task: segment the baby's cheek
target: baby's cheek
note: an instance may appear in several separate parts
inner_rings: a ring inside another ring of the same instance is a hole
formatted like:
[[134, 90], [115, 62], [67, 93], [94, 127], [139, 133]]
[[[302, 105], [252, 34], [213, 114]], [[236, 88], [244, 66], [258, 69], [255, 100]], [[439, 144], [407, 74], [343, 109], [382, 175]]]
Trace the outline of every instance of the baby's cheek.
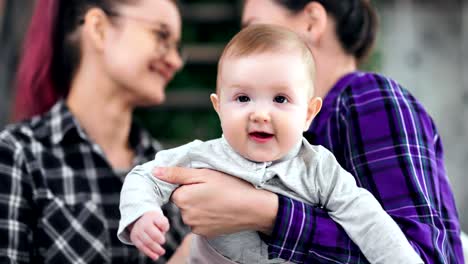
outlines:
[[296, 142], [302, 138], [302, 135], [304, 127], [304, 122], [291, 122], [291, 120], [288, 121], [280, 124], [282, 127], [281, 132], [282, 130], [284, 136], [282, 137], [284, 142], [285, 141], [289, 146], [294, 146]]

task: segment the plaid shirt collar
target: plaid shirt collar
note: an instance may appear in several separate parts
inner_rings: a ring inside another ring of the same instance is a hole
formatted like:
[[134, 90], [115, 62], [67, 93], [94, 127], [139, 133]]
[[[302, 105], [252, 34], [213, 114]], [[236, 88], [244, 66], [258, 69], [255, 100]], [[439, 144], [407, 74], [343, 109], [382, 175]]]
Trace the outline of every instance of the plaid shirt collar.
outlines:
[[[44, 117], [40, 119], [37, 117], [33, 118], [32, 123], [36, 123], [43, 120], [39, 123], [47, 125], [39, 127], [35, 132], [36, 137], [42, 141], [50, 139], [53, 145], [64, 144], [79, 140], [93, 144], [93, 142], [70, 111], [64, 100], [59, 100]], [[136, 153], [133, 165], [137, 165], [146, 161], [148, 156], [153, 155], [155, 149], [162, 149], [161, 145], [152, 139], [152, 136], [146, 131], [140, 127], [137, 123], [133, 122], [130, 129], [129, 142], [130, 146]]]
[[340, 78], [328, 93], [323, 99], [323, 103], [322, 107], [320, 111], [314, 119], [308, 131], [309, 136], [315, 136], [314, 131], [322, 131], [325, 126], [327, 126], [328, 121], [335, 110], [334, 104], [336, 104], [337, 98], [348, 86], [354, 79], [364, 73], [360, 72], [351, 72]]

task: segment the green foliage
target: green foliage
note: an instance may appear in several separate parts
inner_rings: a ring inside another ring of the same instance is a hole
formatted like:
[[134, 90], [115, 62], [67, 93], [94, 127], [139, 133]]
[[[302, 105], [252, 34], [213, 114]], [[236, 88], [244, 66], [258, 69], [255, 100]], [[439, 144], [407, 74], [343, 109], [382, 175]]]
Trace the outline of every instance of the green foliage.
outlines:
[[188, 110], [167, 110], [141, 109], [136, 112], [136, 116], [137, 122], [139, 122], [149, 129], [150, 133], [166, 147], [170, 147], [189, 142], [195, 139], [199, 139], [206, 140], [216, 138], [221, 136], [221, 130], [218, 116], [214, 110], [192, 111]]

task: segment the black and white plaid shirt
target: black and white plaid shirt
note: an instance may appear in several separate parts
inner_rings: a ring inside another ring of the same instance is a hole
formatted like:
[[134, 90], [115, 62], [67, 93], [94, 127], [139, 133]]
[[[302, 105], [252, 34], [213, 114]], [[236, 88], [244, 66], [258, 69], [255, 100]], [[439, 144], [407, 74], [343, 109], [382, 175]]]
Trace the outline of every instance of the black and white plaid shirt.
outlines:
[[[10, 126], [0, 133], [0, 263], [135, 263], [155, 263], [139, 254], [135, 247], [125, 245], [118, 241], [116, 234], [120, 215], [118, 206], [120, 192], [126, 172], [113, 170], [99, 147], [89, 139], [70, 112], [63, 101], [59, 101], [47, 114], [22, 123]], [[140, 164], [152, 159], [161, 146], [146, 133], [134, 124], [130, 134], [130, 143], [136, 154], [134, 164]], [[175, 206], [169, 205], [164, 212], [171, 221], [171, 232], [167, 235], [166, 258], [171, 255], [187, 231]], [[164, 264], [165, 259], [159, 261]]]

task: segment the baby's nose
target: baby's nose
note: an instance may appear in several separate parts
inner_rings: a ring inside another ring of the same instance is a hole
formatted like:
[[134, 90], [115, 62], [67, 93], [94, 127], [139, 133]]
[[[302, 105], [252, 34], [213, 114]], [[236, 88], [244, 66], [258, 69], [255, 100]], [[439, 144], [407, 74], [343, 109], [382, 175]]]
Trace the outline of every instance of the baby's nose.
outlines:
[[270, 115], [267, 111], [261, 109], [254, 111], [250, 116], [250, 120], [254, 122], [263, 123], [270, 122]]

